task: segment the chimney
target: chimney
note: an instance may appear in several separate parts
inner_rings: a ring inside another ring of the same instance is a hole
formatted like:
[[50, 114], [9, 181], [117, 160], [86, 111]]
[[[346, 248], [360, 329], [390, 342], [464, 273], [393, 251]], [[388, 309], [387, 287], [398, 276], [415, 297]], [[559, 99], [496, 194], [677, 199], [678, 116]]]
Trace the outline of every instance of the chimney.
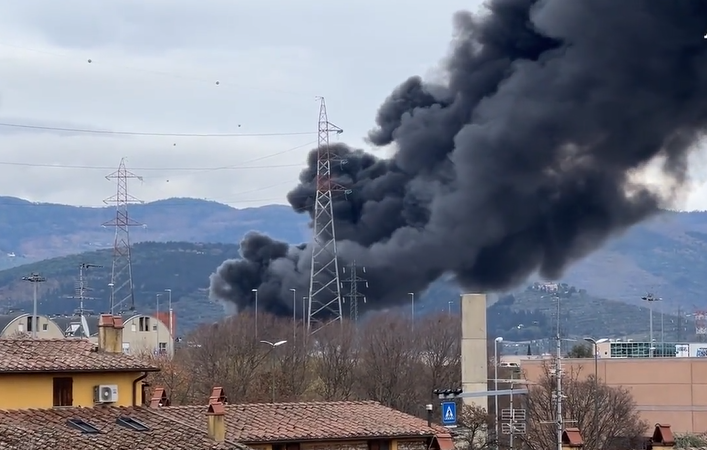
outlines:
[[212, 388], [212, 392], [209, 398], [209, 404], [220, 403], [224, 405], [228, 403], [227, 397], [223, 388], [218, 386]]
[[567, 428], [563, 431], [562, 438], [562, 450], [581, 449], [583, 446], [583, 441], [582, 437], [578, 428]]
[[101, 314], [98, 325], [98, 344], [99, 350], [109, 353], [123, 353], [122, 345], [123, 341], [123, 321], [122, 317], [109, 314]]
[[[463, 294], [461, 300], [461, 321], [462, 325], [461, 354], [462, 388], [464, 392], [488, 391], [487, 354], [487, 299], [485, 294]], [[488, 400], [486, 396], [476, 398], [465, 398], [464, 403], [478, 406], [488, 410]]]
[[157, 386], [159, 387], [155, 387], [149, 402], [149, 407], [152, 409], [157, 409], [162, 407], [166, 407], [170, 406], [170, 401], [167, 395], [165, 388]]
[[224, 442], [226, 433], [225, 426], [225, 409], [223, 403], [210, 403], [207, 412], [208, 426], [208, 433], [210, 438], [217, 442]]
[[652, 442], [652, 450], [667, 449], [671, 449], [675, 447], [675, 440], [669, 424], [661, 424], [659, 423], [655, 425], [654, 433], [651, 440]]

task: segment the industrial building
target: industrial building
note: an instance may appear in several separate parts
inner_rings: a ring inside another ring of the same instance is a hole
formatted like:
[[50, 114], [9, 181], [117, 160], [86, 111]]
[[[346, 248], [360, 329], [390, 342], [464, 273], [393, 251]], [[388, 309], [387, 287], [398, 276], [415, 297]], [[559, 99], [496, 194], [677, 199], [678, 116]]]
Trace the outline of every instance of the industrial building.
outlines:
[[[579, 371], [580, 376], [589, 376], [594, 374], [595, 362], [599, 380], [611, 386], [627, 388], [632, 394], [638, 411], [643, 419], [650, 423], [669, 423], [674, 431], [680, 433], [707, 433], [707, 358], [697, 357], [648, 358], [640, 357], [608, 357], [610, 358], [562, 359], [563, 371]], [[540, 357], [520, 359], [521, 370], [526, 380], [531, 383], [538, 381], [543, 375], [548, 359]]]

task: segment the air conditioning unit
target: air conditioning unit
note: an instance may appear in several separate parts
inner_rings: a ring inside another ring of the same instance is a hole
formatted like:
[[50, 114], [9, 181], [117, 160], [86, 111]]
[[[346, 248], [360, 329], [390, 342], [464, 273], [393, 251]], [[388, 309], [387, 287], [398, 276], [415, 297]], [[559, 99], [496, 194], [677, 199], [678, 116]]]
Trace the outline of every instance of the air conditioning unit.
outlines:
[[118, 401], [118, 385], [99, 385], [94, 387], [94, 403], [114, 403]]

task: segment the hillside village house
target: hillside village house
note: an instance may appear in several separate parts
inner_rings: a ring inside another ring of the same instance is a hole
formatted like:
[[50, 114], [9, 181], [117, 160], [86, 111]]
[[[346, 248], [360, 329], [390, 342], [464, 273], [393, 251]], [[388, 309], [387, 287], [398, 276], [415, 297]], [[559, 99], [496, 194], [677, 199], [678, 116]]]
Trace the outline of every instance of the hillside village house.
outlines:
[[14, 409], [68, 407], [72, 406], [91, 407], [95, 405], [131, 406], [142, 404], [142, 381], [148, 373], [159, 369], [135, 357], [122, 353], [122, 318], [104, 314], [100, 319], [97, 345], [83, 339], [0, 339], [0, 409]]

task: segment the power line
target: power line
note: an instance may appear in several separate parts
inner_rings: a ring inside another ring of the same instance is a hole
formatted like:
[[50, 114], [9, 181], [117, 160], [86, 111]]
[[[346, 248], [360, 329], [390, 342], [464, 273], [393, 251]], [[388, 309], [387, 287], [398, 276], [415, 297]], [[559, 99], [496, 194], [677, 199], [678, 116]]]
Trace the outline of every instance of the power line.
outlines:
[[[226, 170], [259, 169], [289, 167], [297, 167], [302, 165], [301, 163], [272, 165], [248, 166], [249, 164], [285, 154], [315, 144], [315, 140], [310, 142], [256, 158], [248, 160], [239, 164], [235, 165], [208, 167], [139, 167], [134, 170], [143, 171], [162, 171], [195, 173], [200, 172], [208, 172]], [[84, 170], [111, 170], [114, 168], [109, 166], [89, 165], [48, 164], [29, 162], [16, 162], [0, 161], [0, 166], [32, 167], [37, 168], [71, 169]]]
[[225, 137], [266, 137], [285, 136], [308, 135], [316, 134], [313, 132], [281, 132], [259, 133], [226, 133], [222, 134], [214, 133], [178, 133], [156, 132], [145, 132], [117, 130], [104, 130], [79, 128], [57, 127], [33, 125], [12, 123], [0, 122], [0, 127], [16, 128], [38, 130], [67, 132], [91, 134], [110, 135], [141, 136], [170, 137], [210, 137], [214, 138]]

